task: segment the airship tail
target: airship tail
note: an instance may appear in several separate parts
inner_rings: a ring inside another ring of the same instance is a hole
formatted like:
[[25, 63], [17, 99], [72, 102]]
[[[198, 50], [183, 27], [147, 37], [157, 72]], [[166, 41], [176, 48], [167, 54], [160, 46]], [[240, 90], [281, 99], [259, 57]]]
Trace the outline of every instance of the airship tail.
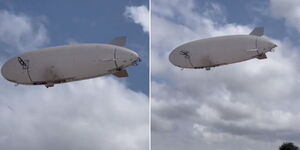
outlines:
[[126, 44], [127, 39], [126, 36], [122, 36], [120, 37], [116, 37], [116, 38], [112, 40], [110, 44], [119, 46], [124, 47]]
[[250, 34], [251, 35], [257, 36], [261, 36], [264, 35], [264, 28], [262, 27], [257, 27], [254, 29], [253, 30]]
[[115, 75], [115, 76], [120, 78], [124, 77], [128, 77], [128, 73], [127, 70], [122, 70], [118, 71], [112, 74]]
[[263, 53], [259, 55], [255, 58], [260, 59], [267, 59], [267, 57], [265, 53]]

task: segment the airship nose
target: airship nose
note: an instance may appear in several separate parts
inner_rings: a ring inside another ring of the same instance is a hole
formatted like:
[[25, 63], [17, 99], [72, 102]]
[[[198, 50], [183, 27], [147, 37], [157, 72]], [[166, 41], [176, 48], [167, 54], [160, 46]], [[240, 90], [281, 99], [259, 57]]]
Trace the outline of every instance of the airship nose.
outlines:
[[277, 47], [277, 45], [271, 41], [269, 39], [265, 38], [262, 37], [259, 41], [258, 39], [258, 48], [263, 50], [265, 52], [272, 51], [273, 48]]
[[12, 65], [11, 60], [8, 60], [1, 68], [1, 73], [4, 78], [10, 81], [15, 81], [14, 76], [14, 74], [16, 74], [12, 69]]
[[169, 61], [174, 65], [176, 65], [175, 60], [175, 56], [176, 56], [174, 51], [172, 51], [169, 55]]
[[186, 50], [183, 46], [180, 46], [176, 48], [169, 54], [169, 60], [173, 65], [184, 68], [190, 68], [192, 67], [190, 61], [190, 55], [191, 57], [190, 51]]
[[266, 40], [267, 45], [268, 43], [268, 47], [270, 47], [272, 49], [276, 47], [277, 47], [277, 45], [271, 41], [267, 39]]
[[132, 51], [131, 52], [130, 56], [130, 60], [132, 64], [132, 65], [136, 65], [139, 64], [137, 63], [141, 61], [141, 60], [139, 56], [136, 52]]
[[278, 46], [274, 43], [270, 41], [268, 43], [268, 49], [269, 51], [273, 51], [274, 48]]
[[137, 65], [137, 63], [141, 60], [138, 54], [135, 52], [126, 48], [119, 48], [117, 54], [117, 63], [119, 67], [124, 68], [122, 67], [127, 67], [133, 65]]
[[276, 47], [277, 47], [277, 45], [269, 40], [268, 41], [269, 47], [272, 49]]

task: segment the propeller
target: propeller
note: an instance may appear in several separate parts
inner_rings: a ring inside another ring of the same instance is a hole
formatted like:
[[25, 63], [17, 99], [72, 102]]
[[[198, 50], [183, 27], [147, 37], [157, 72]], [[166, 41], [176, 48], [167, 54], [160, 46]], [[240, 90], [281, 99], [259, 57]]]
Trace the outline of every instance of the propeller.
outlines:
[[186, 59], [190, 59], [190, 58], [189, 52], [190, 53], [189, 51], [182, 50], [178, 52], [180, 53], [179, 54], [184, 56]]
[[18, 60], [20, 64], [23, 68], [24, 69], [28, 69], [28, 66], [25, 62], [21, 57], [18, 57]]

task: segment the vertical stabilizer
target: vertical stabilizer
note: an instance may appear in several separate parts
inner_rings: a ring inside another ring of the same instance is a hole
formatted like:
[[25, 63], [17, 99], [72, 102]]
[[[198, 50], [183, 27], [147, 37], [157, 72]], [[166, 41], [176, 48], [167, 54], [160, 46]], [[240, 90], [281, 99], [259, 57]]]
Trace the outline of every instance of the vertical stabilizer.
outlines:
[[260, 36], [264, 35], [264, 28], [262, 27], [257, 27], [249, 34], [252, 35], [256, 36]]
[[116, 45], [119, 46], [124, 47], [126, 44], [127, 39], [126, 36], [122, 36], [120, 37], [116, 37], [116, 38], [112, 40], [110, 44]]

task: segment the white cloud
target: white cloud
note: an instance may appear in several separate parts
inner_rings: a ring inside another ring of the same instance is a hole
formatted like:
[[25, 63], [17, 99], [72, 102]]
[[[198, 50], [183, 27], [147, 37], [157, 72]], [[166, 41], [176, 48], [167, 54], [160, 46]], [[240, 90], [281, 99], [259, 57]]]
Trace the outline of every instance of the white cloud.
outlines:
[[143, 5], [141, 6], [127, 6], [124, 15], [125, 13], [125, 16], [133, 20], [134, 22], [134, 23], [138, 24], [142, 26], [144, 32], [149, 32], [149, 11], [147, 7]]
[[296, 64], [299, 64], [299, 54], [296, 46], [285, 40], [277, 40], [273, 39], [278, 46], [275, 53], [268, 53], [268, 60], [259, 60], [255, 59], [235, 64], [213, 68], [211, 71], [186, 69], [182, 71], [168, 62], [168, 56], [172, 49], [181, 44], [192, 40], [221, 35], [238, 34], [247, 34], [254, 28], [250, 26], [230, 23], [226, 23], [226, 17], [222, 12], [222, 7], [215, 3], [208, 3], [209, 8], [196, 8], [195, 0], [177, 0], [171, 3], [166, 0], [152, 0], [153, 11], [152, 16], [152, 72], [154, 81], [152, 81], [152, 115], [154, 128], [152, 136], [152, 144], [157, 149], [199, 149], [199, 146], [203, 149], [255, 149], [262, 148], [267, 150], [275, 149], [284, 141], [289, 140], [299, 142], [300, 129], [296, 128], [300, 125], [300, 114], [297, 106], [300, 104], [298, 100], [300, 86], [298, 81], [300, 72]]
[[121, 149], [148, 149], [148, 97], [142, 93], [137, 93], [127, 88], [125, 85], [110, 77], [95, 79], [77, 82], [59, 85], [48, 89], [43, 86], [34, 87], [34, 86], [21, 86], [16, 87], [1, 78], [1, 84], [0, 89], [2, 92], [0, 98], [1, 105], [0, 122], [1, 126], [0, 133], [0, 149], [4, 149], [8, 150], [13, 149], [75, 149], [110, 149], [114, 150]]
[[0, 12], [0, 43], [6, 44], [10, 47], [12, 47], [11, 52], [12, 49], [16, 49], [20, 51], [26, 51], [39, 47], [48, 43], [49, 39], [47, 35], [47, 31], [43, 23], [40, 19], [33, 19], [28, 16], [24, 15], [19, 15], [8, 11], [2, 10]]
[[285, 19], [287, 24], [292, 27], [296, 28], [299, 32], [300, 30], [299, 22], [300, 20], [300, 1], [296, 0], [283, 0], [285, 1], [279, 0], [270, 0], [270, 8], [271, 12], [274, 17], [281, 18]]
[[[43, 86], [26, 86], [20, 85], [15, 87], [13, 83], [6, 81], [1, 75], [0, 80], [0, 149], [11, 150], [19, 149], [28, 150], [34, 150], [45, 149], [43, 150], [88, 149], [92, 150], [107, 149], [116, 150], [123, 149], [144, 150], [148, 149], [148, 98], [145, 94], [129, 89], [124, 81], [110, 77], [104, 77], [88, 80], [56, 85], [52, 88], [47, 89]], [[0, 11], [0, 42], [7, 44], [9, 55], [15, 55], [21, 51], [34, 49], [41, 46], [45, 46], [49, 40], [47, 34], [47, 30], [42, 22], [26, 15], [18, 15], [14, 13], [5, 11]], [[7, 61], [8, 57], [2, 50], [1, 57]], [[15, 47], [19, 51], [14, 50]]]

